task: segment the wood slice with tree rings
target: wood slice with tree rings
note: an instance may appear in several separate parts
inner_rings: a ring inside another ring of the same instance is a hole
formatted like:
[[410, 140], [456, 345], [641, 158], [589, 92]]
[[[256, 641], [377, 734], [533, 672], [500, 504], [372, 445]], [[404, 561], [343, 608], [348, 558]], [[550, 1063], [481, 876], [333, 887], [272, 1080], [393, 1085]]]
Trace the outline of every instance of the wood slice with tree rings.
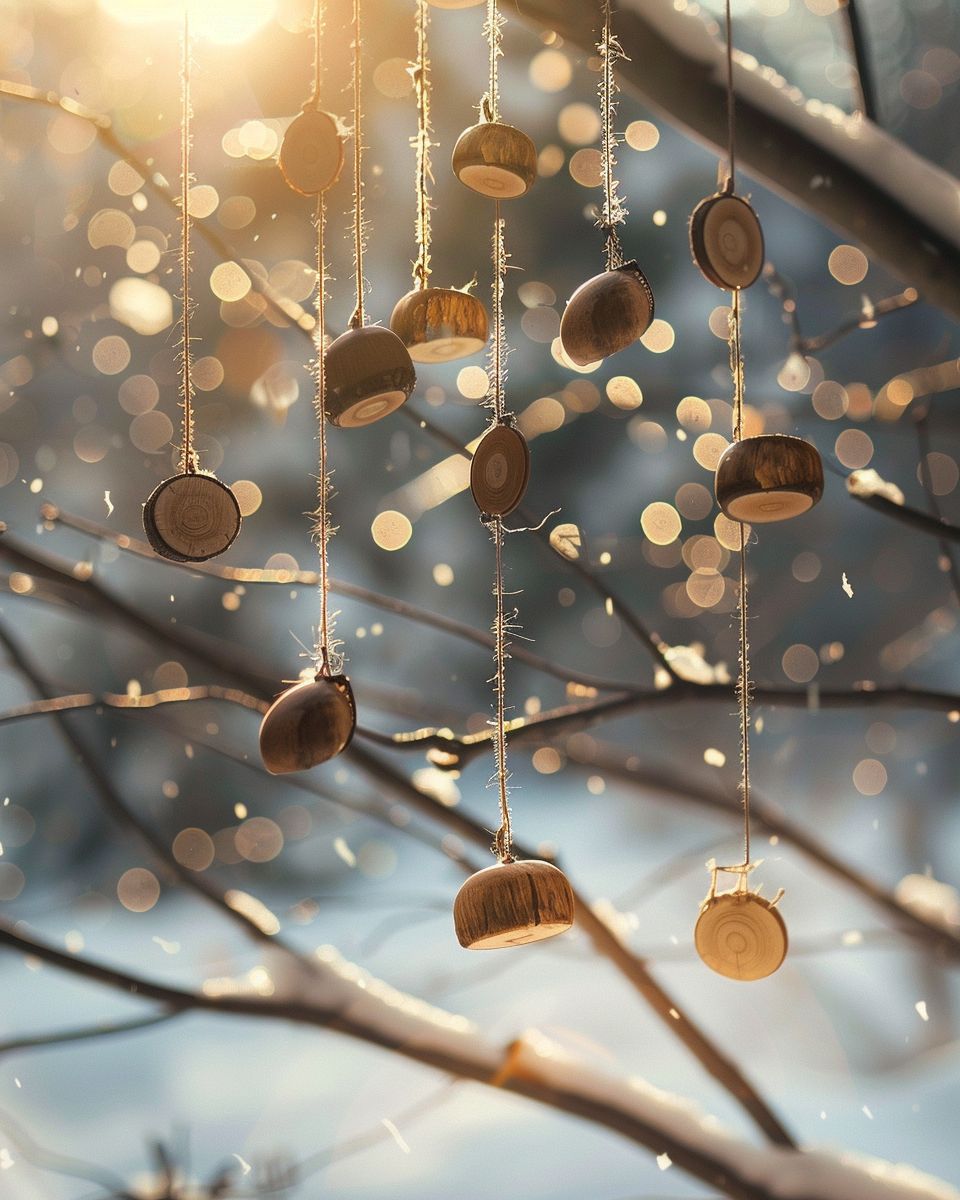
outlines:
[[779, 968], [787, 954], [788, 938], [785, 924], [778, 910], [762, 897], [750, 892], [730, 892], [717, 895], [707, 901], [702, 909], [695, 928], [695, 945], [700, 958], [714, 971], [728, 978], [744, 981], [758, 980], [768, 976]]
[[706, 198], [698, 204], [691, 215], [689, 231], [691, 253], [695, 264], [708, 281], [725, 291], [750, 287], [760, 275], [764, 261], [764, 238], [758, 217], [747, 201], [731, 193], [721, 193]]
[[722, 511], [732, 520], [753, 524], [784, 520], [803, 514], [821, 499], [824, 487], [823, 467], [819, 453], [813, 445], [801, 438], [787, 435], [766, 434], [740, 440], [729, 445], [719, 459], [715, 476], [715, 494]]
[[161, 557], [180, 562], [200, 562], [217, 556], [228, 549], [240, 532], [242, 518], [238, 502], [230, 488], [212, 475], [196, 472], [177, 474], [160, 483], [143, 505], [143, 526], [150, 545]]
[[453, 289], [423, 288], [409, 291], [397, 303], [390, 318], [390, 328], [403, 342], [413, 360], [419, 362], [447, 362], [473, 354], [483, 349], [489, 335], [489, 323], [486, 311], [481, 301], [470, 293]]
[[510, 513], [521, 501], [528, 485], [530, 473], [530, 453], [526, 440], [520, 432], [510, 425], [498, 424], [485, 433], [477, 446], [471, 463], [470, 482], [472, 495], [481, 513], [501, 517]]
[[482, 122], [465, 130], [458, 139], [452, 155], [452, 164], [455, 175], [468, 187], [479, 193], [493, 198], [506, 199], [522, 196], [532, 187], [537, 175], [537, 152], [533, 141], [519, 129], [501, 122]]
[[283, 136], [279, 156], [279, 166], [285, 182], [295, 191], [303, 195], [320, 195], [338, 181], [344, 162], [344, 139], [336, 118], [328, 112], [308, 107], [290, 123]]
[[319, 675], [293, 685], [276, 698], [264, 716], [259, 730], [259, 743], [262, 762], [271, 775], [306, 770], [329, 760], [343, 751], [352, 739], [356, 723], [356, 710], [351, 687], [346, 675], [328, 676]]
[[566, 931], [573, 925], [575, 910], [575, 901], [569, 882], [558, 868], [540, 859], [498, 863], [473, 874], [462, 885], [454, 901], [454, 921], [456, 933], [461, 946], [473, 950], [503, 948], [541, 940]]
[[560, 337], [564, 352], [577, 366], [585, 366], [605, 358], [636, 342], [650, 326], [654, 313], [654, 297], [648, 282], [634, 260], [612, 270], [596, 275], [578, 287], [568, 301], [560, 324]]
[[348, 330], [333, 341], [325, 352], [325, 407], [328, 420], [334, 425], [351, 428], [367, 425], [388, 415], [401, 406], [413, 391], [416, 383], [416, 374], [410, 355], [400, 339], [391, 330], [378, 326], [365, 326]]

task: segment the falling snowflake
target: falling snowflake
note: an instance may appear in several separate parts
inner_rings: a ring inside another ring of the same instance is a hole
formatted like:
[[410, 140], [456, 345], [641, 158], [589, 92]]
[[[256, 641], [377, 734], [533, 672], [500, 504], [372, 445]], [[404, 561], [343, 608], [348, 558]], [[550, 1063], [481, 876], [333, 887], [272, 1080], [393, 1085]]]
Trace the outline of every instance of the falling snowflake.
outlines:
[[842, 575], [842, 589], [849, 598], [853, 598], [854, 592], [852, 586], [848, 580], [845, 571]]

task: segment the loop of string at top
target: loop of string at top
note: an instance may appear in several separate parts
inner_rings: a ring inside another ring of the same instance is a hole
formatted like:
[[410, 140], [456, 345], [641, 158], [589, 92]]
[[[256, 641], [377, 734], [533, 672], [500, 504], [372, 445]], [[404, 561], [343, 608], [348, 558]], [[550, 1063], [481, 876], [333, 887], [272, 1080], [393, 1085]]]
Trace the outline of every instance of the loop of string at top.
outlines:
[[614, 62], [626, 58], [612, 28], [612, 0], [604, 0], [602, 36], [596, 47], [601, 58], [602, 68], [598, 87], [602, 125], [601, 155], [604, 193], [604, 202], [596, 223], [605, 235], [606, 270], [614, 270], [623, 264], [622, 248], [616, 227], [624, 223], [627, 211], [619, 191], [619, 183], [615, 178], [617, 137], [614, 125], [617, 108], [616, 97], [619, 91], [614, 72]]
[[494, 122], [500, 120], [499, 66], [498, 61], [502, 54], [502, 31], [505, 20], [499, 12], [497, 0], [487, 0], [484, 33], [488, 43], [488, 89], [481, 102], [481, 111], [484, 120]]
[[430, 272], [431, 210], [429, 187], [432, 177], [430, 153], [432, 145], [430, 115], [430, 68], [428, 46], [429, 7], [426, 0], [416, 0], [417, 61], [414, 67], [414, 81], [417, 104], [418, 128], [414, 142], [416, 150], [416, 197], [417, 205], [415, 235], [418, 245], [418, 254], [413, 273], [415, 286], [421, 289], [428, 288]]
[[[741, 776], [740, 787], [743, 812], [744, 868], [749, 867], [751, 850], [749, 737], [750, 717], [750, 674], [748, 630], [748, 592], [746, 566], [746, 537], [744, 524], [739, 522], [739, 582], [738, 599], [739, 669], [737, 691], [739, 707]], [[729, 321], [729, 352], [733, 391], [733, 434], [735, 443], [743, 438], [744, 368], [741, 345], [741, 298], [739, 289], [733, 289]]]
[[193, 445], [194, 420], [190, 321], [191, 309], [190, 286], [190, 218], [189, 210], [191, 123], [192, 110], [190, 88], [190, 38], [188, 9], [184, 6], [180, 79], [181, 97], [181, 126], [180, 159], [181, 189], [180, 204], [181, 240], [180, 253], [182, 310], [181, 319], [181, 398], [182, 418], [181, 473], [193, 473], [198, 469]]
[[353, 9], [353, 110], [354, 162], [353, 225], [356, 289], [356, 306], [349, 323], [351, 328], [362, 328], [365, 323], [364, 299], [365, 285], [363, 269], [363, 255], [365, 234], [364, 223], [364, 187], [362, 169], [362, 57], [361, 34], [361, 0], [354, 0]]

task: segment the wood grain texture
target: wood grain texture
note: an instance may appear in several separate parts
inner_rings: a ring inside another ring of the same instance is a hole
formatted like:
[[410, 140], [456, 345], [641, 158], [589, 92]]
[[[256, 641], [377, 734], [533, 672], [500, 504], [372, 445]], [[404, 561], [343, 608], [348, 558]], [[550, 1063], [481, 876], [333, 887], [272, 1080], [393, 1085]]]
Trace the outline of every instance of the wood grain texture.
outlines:
[[763, 267], [765, 251], [763, 234], [759, 219], [747, 201], [736, 195], [720, 193], [706, 198], [699, 203], [691, 215], [689, 226], [689, 243], [694, 263], [709, 282], [724, 290], [744, 289], [751, 286], [759, 277]]
[[525, 437], [511, 425], [499, 424], [488, 430], [477, 446], [471, 463], [470, 480], [472, 495], [481, 513], [502, 517], [513, 511], [522, 500], [529, 482], [530, 472], [530, 453]]
[[179, 474], [163, 481], [153, 492], [143, 506], [142, 517], [144, 530], [152, 548], [162, 557], [179, 562], [201, 562], [217, 556], [228, 548], [240, 532], [242, 519], [238, 503], [230, 488], [211, 475], [196, 472]]
[[454, 903], [454, 923], [459, 943], [467, 949], [490, 949], [510, 947], [544, 939], [566, 931], [574, 922], [575, 900], [569, 882], [558, 868], [540, 859], [499, 863], [473, 874], [461, 886]]
[[259, 734], [260, 753], [264, 766], [272, 775], [306, 770], [329, 760], [342, 752], [350, 743], [356, 726], [356, 710], [351, 686], [346, 676], [317, 676], [313, 679], [300, 682], [287, 689], [276, 698], [262, 719]]
[[401, 406], [413, 391], [416, 383], [416, 374], [410, 355], [400, 339], [390, 330], [377, 325], [348, 330], [333, 341], [325, 353], [326, 392], [325, 403], [327, 418], [334, 425], [345, 427], [359, 427], [383, 418]]
[[397, 302], [390, 319], [390, 327], [406, 347], [412, 359], [417, 362], [445, 362], [468, 356], [482, 350], [489, 336], [489, 322], [485, 307], [475, 295], [455, 289], [422, 288], [409, 291]]
[[591, 278], [577, 288], [568, 301], [560, 324], [560, 337], [564, 352], [577, 366], [585, 366], [603, 359], [635, 343], [650, 326], [654, 315], [654, 298], [651, 288], [635, 260], [611, 271], [606, 271]]
[[337, 121], [333, 114], [307, 107], [289, 125], [282, 139], [279, 157], [279, 166], [285, 182], [295, 191], [303, 195], [319, 195], [338, 181], [344, 162], [344, 140]]
[[727, 978], [743, 981], [753, 981], [767, 977], [778, 969], [784, 960], [788, 947], [788, 937], [785, 924], [778, 910], [762, 897], [750, 892], [727, 892], [714, 896], [704, 904], [695, 928], [695, 943], [698, 954], [708, 967]]
[[515, 127], [501, 122], [482, 122], [467, 129], [460, 135], [453, 151], [452, 164], [454, 173], [466, 186], [479, 193], [493, 198], [504, 199], [520, 197], [530, 190], [537, 177], [537, 153], [535, 145], [527, 135]]
[[719, 459], [715, 476], [715, 494], [721, 509], [732, 520], [751, 523], [767, 523], [792, 518], [808, 510], [821, 499], [824, 486], [823, 468], [819, 453], [813, 445], [801, 438], [792, 436], [767, 434], [743, 439], [728, 446]]

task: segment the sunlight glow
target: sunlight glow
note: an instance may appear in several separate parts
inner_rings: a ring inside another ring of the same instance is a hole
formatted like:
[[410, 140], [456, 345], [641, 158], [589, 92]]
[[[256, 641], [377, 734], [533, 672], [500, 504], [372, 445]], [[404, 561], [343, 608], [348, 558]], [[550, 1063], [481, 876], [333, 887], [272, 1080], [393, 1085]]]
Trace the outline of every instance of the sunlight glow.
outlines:
[[[237, 45], [247, 40], [274, 19], [277, 0], [194, 0], [188, 5], [192, 37], [208, 40], [221, 45]], [[99, 6], [106, 15], [122, 24], [140, 26], [164, 22], [181, 23], [183, 10], [181, 5], [167, 3], [162, 0], [99, 0]]]

